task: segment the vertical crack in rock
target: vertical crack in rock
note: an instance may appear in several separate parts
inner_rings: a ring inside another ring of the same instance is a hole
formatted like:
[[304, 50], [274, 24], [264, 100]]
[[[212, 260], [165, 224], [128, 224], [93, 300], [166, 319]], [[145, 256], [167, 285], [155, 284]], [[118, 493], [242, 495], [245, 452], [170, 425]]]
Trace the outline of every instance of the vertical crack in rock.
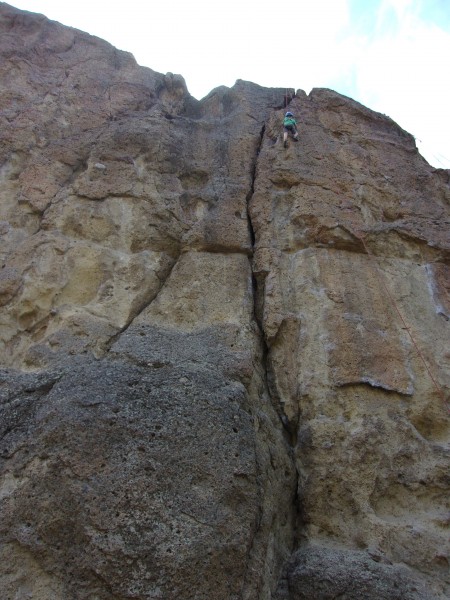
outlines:
[[[233, 88], [220, 87], [198, 102], [190, 96], [181, 76], [155, 73], [103, 41], [0, 3], [0, 29], [3, 33], [0, 106], [7, 111], [0, 151], [2, 262], [0, 297], [3, 340], [0, 379], [0, 493], [1, 511], [0, 588], [6, 597], [51, 595], [56, 599], [89, 597], [242, 600], [297, 600], [314, 597], [428, 600], [448, 598], [446, 516], [448, 423], [443, 408], [392, 309], [355, 233], [363, 232], [408, 325], [447, 390], [445, 330], [450, 309], [447, 252], [448, 174], [435, 172], [416, 152], [413, 138], [388, 119], [330, 90], [296, 91], [237, 81]], [[299, 144], [280, 144], [280, 120], [288, 105], [302, 124]], [[404, 398], [411, 380], [415, 390]]]
[[248, 208], [250, 202], [255, 190], [255, 183], [257, 170], [258, 158], [262, 146], [265, 130], [265, 123], [262, 127], [260, 134], [259, 142], [255, 152], [254, 162], [253, 163], [251, 176], [252, 178], [250, 189], [248, 193], [246, 198], [247, 202], [247, 219], [250, 235], [251, 240], [252, 248], [253, 249], [255, 242], [255, 235], [252, 222]]
[[[294, 447], [296, 443], [296, 434], [298, 422], [292, 423], [283, 412], [280, 402], [275, 399], [273, 393], [270, 383], [271, 378], [270, 367], [268, 363], [269, 349], [267, 342], [262, 319], [262, 313], [264, 300], [263, 295], [263, 288], [265, 276], [258, 279], [252, 264], [253, 300], [254, 298], [254, 318], [261, 334], [261, 340], [263, 351], [263, 364], [265, 376], [265, 382], [269, 396], [273, 405], [276, 410], [282, 424], [284, 433], [290, 447]], [[251, 216], [249, 209], [249, 205], [255, 191], [255, 184], [257, 176], [258, 157], [262, 146], [266, 127], [264, 125], [261, 131], [259, 144], [256, 150], [254, 163], [252, 173], [252, 182], [250, 190], [247, 195], [247, 217], [253, 252], [256, 238]]]
[[[296, 444], [296, 434], [283, 413], [280, 403], [273, 395], [273, 386], [270, 382], [271, 377], [269, 362], [269, 347], [265, 335], [262, 315], [264, 299], [264, 283], [265, 277], [258, 277], [255, 273], [253, 261], [253, 254], [256, 238], [249, 207], [250, 203], [255, 191], [258, 169], [258, 159], [263, 143], [266, 126], [262, 126], [259, 143], [256, 149], [252, 173], [251, 187], [247, 195], [247, 217], [252, 245], [252, 270], [253, 316], [260, 335], [261, 345], [261, 363], [264, 388], [281, 425], [282, 436], [286, 444], [292, 475], [292, 493], [290, 509], [292, 522], [291, 541], [292, 546], [291, 551], [296, 551], [299, 537], [298, 531], [301, 516], [299, 490], [299, 474], [294, 457], [294, 451]], [[277, 580], [273, 582], [277, 587], [282, 573], [276, 573], [276, 566], [273, 561], [271, 569]]]
[[[269, 384], [269, 375], [268, 358], [269, 350], [265, 336], [261, 313], [263, 300], [263, 291], [252, 266], [253, 305], [254, 319], [260, 332], [261, 341], [263, 354], [262, 359], [264, 376], [266, 389], [272, 403], [276, 410], [282, 424], [285, 435], [288, 439], [289, 445], [292, 446], [292, 442], [288, 430], [280, 412], [277, 401], [275, 403]], [[249, 209], [249, 205], [255, 191], [255, 185], [257, 174], [258, 156], [262, 146], [265, 130], [265, 124], [261, 130], [259, 143], [255, 153], [255, 157], [252, 172], [252, 181], [250, 189], [247, 195], [247, 217], [253, 251], [255, 244], [255, 234]]]

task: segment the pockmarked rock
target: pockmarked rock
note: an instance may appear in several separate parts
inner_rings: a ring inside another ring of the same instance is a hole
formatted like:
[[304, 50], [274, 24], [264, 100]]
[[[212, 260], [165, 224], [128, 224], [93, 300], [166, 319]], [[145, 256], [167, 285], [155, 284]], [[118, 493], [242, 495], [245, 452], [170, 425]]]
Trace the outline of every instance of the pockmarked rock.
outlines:
[[[441, 171], [431, 168], [417, 152], [413, 138], [389, 119], [331, 91], [316, 89], [308, 96], [299, 91], [289, 105], [299, 120], [300, 141], [281, 152], [277, 127], [283, 111], [271, 114], [266, 125], [249, 211], [255, 235], [253, 269], [258, 283], [256, 305], [267, 345], [268, 382], [279, 413], [292, 435], [296, 462], [300, 517], [299, 544], [303, 549], [293, 554], [280, 592], [283, 598], [380, 597], [442, 598], [448, 593], [448, 485], [449, 387], [448, 350], [445, 340], [448, 335], [448, 234], [450, 190]], [[372, 552], [390, 568], [374, 567], [363, 552]]]
[[[0, 513], [0, 588], [4, 598], [46, 600], [190, 600], [323, 600], [327, 598], [443, 600], [450, 594], [448, 533], [449, 491], [449, 202], [448, 172], [430, 167], [417, 151], [413, 137], [388, 118], [330, 90], [298, 91], [263, 87], [239, 79], [232, 88], [218, 87], [199, 102], [190, 95], [182, 76], [140, 67], [132, 56], [95, 37], [0, 2]], [[299, 141], [282, 144], [282, 119], [287, 107], [297, 116]]]

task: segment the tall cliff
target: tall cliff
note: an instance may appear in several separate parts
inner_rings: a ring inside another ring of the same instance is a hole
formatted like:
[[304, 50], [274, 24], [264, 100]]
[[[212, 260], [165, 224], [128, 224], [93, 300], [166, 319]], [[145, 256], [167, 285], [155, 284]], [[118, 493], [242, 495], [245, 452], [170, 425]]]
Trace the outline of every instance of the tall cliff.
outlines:
[[[217, 88], [201, 101], [191, 98], [181, 77], [156, 73], [99, 39], [0, 3], [0, 232], [1, 238], [0, 504], [0, 584], [1, 598], [47, 600], [194, 600], [435, 600], [449, 598], [448, 360], [449, 318], [449, 171], [433, 169], [418, 153], [413, 138], [392, 120], [328, 89], [314, 89], [309, 95], [238, 81], [233, 88]], [[284, 149], [279, 128], [287, 104], [299, 121], [300, 139]]]

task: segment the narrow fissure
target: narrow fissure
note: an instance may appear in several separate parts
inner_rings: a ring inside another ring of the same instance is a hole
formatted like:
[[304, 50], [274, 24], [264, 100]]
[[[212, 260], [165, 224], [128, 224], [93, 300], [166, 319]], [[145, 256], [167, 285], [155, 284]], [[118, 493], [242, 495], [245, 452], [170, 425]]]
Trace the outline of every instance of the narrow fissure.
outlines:
[[[260, 332], [263, 354], [262, 360], [265, 377], [265, 382], [268, 393], [274, 407], [280, 419], [285, 437], [290, 447], [294, 447], [296, 443], [296, 432], [293, 432], [290, 424], [284, 417], [279, 408], [279, 403], [276, 402], [271, 392], [270, 377], [268, 362], [269, 349], [265, 338], [262, 320], [263, 305], [264, 301], [263, 296], [263, 292], [265, 276], [257, 277], [252, 267], [253, 312], [255, 321], [258, 326]], [[255, 244], [256, 237], [249, 209], [249, 205], [255, 191], [255, 186], [258, 158], [262, 146], [265, 130], [265, 124], [261, 130], [259, 143], [256, 150], [254, 163], [252, 169], [252, 180], [250, 189], [247, 195], [247, 218], [252, 246], [252, 255]]]
[[[252, 264], [253, 315], [260, 334], [262, 353], [261, 361], [264, 380], [264, 385], [271, 403], [277, 414], [282, 428], [283, 436], [289, 449], [292, 468], [295, 473], [295, 480], [292, 499], [292, 504], [294, 524], [293, 535], [293, 542], [292, 553], [298, 548], [300, 537], [300, 531], [302, 527], [302, 517], [301, 502], [299, 492], [299, 473], [296, 465], [294, 452], [297, 441], [297, 431], [293, 432], [286, 419], [284, 419], [278, 403], [272, 394], [270, 382], [269, 349], [264, 333], [262, 318], [264, 297], [265, 274], [258, 277], [255, 273]], [[255, 190], [255, 184], [257, 175], [258, 157], [262, 147], [265, 130], [265, 124], [261, 130], [259, 144], [256, 150], [252, 173], [251, 187], [247, 195], [247, 218], [252, 247], [252, 256], [255, 245], [256, 236], [251, 217], [249, 206]], [[278, 574], [282, 578], [283, 574]]]
[[258, 145], [256, 149], [254, 160], [252, 167], [251, 180], [251, 184], [250, 189], [246, 196], [247, 206], [247, 219], [249, 230], [252, 248], [253, 250], [255, 243], [255, 234], [253, 226], [248, 207], [255, 190], [256, 173], [257, 169], [258, 158], [262, 145], [265, 132], [265, 123], [261, 130]]
[[[262, 297], [263, 299], [262, 289], [264, 285], [264, 278], [260, 278], [259, 283], [252, 264], [252, 282], [253, 304], [253, 316], [259, 330], [260, 334], [262, 349], [262, 362], [265, 385], [269, 396], [272, 400], [268, 383], [268, 372], [267, 363], [269, 351], [265, 337], [262, 320]], [[258, 156], [262, 146], [265, 130], [265, 125], [263, 125], [260, 134], [259, 143], [255, 152], [254, 162], [252, 168], [252, 177], [250, 189], [246, 197], [247, 203], [247, 219], [252, 247], [252, 256], [255, 244], [256, 238], [250, 213], [249, 206], [255, 190], [255, 185], [258, 161]]]

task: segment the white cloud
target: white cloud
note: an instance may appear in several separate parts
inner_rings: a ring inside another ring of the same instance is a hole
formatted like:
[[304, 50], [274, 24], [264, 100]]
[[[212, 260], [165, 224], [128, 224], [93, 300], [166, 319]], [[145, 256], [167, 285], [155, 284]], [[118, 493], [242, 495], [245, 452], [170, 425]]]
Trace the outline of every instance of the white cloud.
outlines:
[[[365, 38], [364, 49], [354, 66], [355, 76], [355, 93], [360, 101], [371, 108], [387, 114], [416, 137], [422, 154], [433, 164], [440, 167], [450, 168], [450, 148], [446, 114], [450, 105], [450, 88], [447, 75], [450, 52], [450, 34], [431, 22], [427, 23], [418, 17], [421, 3], [413, 0], [384, 0], [380, 8], [376, 35], [372, 38]], [[395, 10], [396, 20], [394, 29], [389, 19], [389, 9]]]
[[[308, 92], [313, 87], [330, 87], [390, 116], [419, 139], [436, 155], [450, 156], [450, 142], [446, 130], [450, 91], [447, 72], [450, 53], [450, 32], [439, 25], [445, 18], [434, 23], [430, 16], [443, 15], [441, 0], [323, 0], [298, 0], [280, 5], [268, 0], [230, 0], [226, 3], [202, 0], [173, 0], [169, 2], [128, 0], [126, 4], [113, 0], [78, 0], [72, 3], [55, 0], [11, 0], [17, 7], [35, 11], [108, 40], [117, 47], [132, 52], [139, 63], [161, 72], [172, 71], [184, 75], [191, 94], [200, 98], [219, 85], [232, 85], [237, 78], [250, 80], [264, 86], [300, 88]], [[424, 154], [433, 165], [450, 167], [450, 160], [442, 163], [424, 150]]]

